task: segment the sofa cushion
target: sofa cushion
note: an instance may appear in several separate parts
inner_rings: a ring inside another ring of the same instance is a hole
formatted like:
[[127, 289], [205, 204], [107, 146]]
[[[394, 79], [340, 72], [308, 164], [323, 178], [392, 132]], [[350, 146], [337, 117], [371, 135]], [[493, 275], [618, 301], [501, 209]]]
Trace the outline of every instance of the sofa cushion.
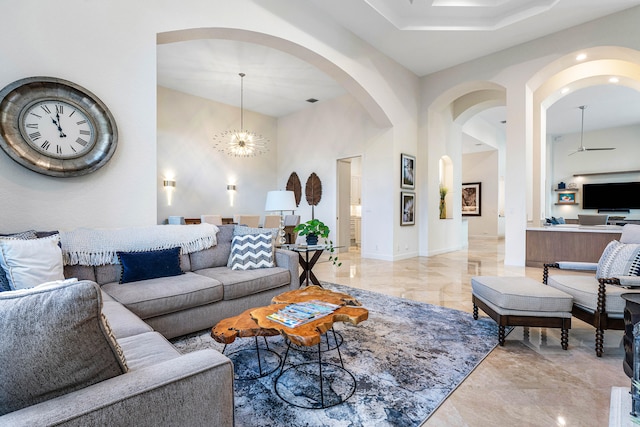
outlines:
[[103, 292], [103, 314], [107, 317], [115, 338], [119, 339], [144, 333], [154, 331], [151, 327], [141, 319], [121, 304], [113, 299], [108, 294]]
[[103, 285], [102, 289], [117, 301], [124, 305], [135, 314], [143, 319], [174, 312], [223, 300], [223, 288], [221, 283], [214, 279], [190, 272], [182, 275], [164, 278], [159, 278], [122, 284], [114, 282]]
[[240, 236], [234, 236], [232, 242], [232, 247], [229, 262], [229, 267], [233, 270], [247, 270], [265, 268], [270, 268], [274, 266], [273, 256], [274, 248], [270, 234], [248, 234]]
[[533, 279], [525, 277], [474, 276], [471, 281], [473, 295], [490, 302], [503, 309], [527, 312], [570, 312], [573, 300], [571, 295], [540, 283]]
[[[547, 281], [548, 285], [567, 293], [573, 296], [574, 304], [584, 308], [591, 312], [595, 312], [597, 308], [598, 282], [593, 275], [569, 274], [563, 275], [562, 274], [549, 276]], [[606, 285], [606, 295], [605, 310], [613, 317], [622, 318], [626, 301], [621, 297], [621, 294], [634, 291], [618, 286], [612, 285]]]
[[221, 282], [224, 288], [224, 300], [231, 300], [262, 292], [266, 290], [277, 288], [282, 286], [289, 285], [291, 280], [289, 270], [284, 268], [279, 267], [251, 270], [232, 270], [226, 267], [217, 267], [213, 268], [198, 270], [197, 274], [217, 279]]
[[[39, 287], [32, 289], [0, 293], [0, 360], [2, 364], [0, 371], [0, 415], [84, 388], [90, 385], [124, 373], [126, 368], [118, 354], [121, 350], [108, 335], [108, 328], [103, 320], [101, 309], [102, 301], [99, 287], [94, 282], [80, 281], [55, 286]], [[36, 360], [38, 369], [33, 369]]]
[[622, 230], [622, 233], [620, 239], [620, 243], [640, 243], [640, 224], [625, 224]]
[[163, 277], [170, 277], [183, 274], [180, 265], [180, 247], [152, 251], [136, 252], [117, 252], [118, 258], [122, 267], [120, 281], [121, 284], [126, 283]]
[[10, 288], [14, 290], [29, 288], [47, 282], [64, 279], [61, 249], [58, 245], [59, 241], [59, 234], [48, 237], [37, 239], [0, 239], [0, 264], [6, 275]]
[[217, 242], [216, 246], [211, 248], [195, 252], [190, 254], [191, 266], [190, 270], [194, 271], [206, 268], [225, 266], [227, 265], [231, 248], [231, 243], [235, 226], [231, 224], [218, 226], [219, 230], [216, 236]]
[[128, 367], [132, 371], [174, 359], [182, 355], [167, 339], [158, 332], [151, 331], [137, 335], [118, 339], [127, 360]]
[[614, 240], [607, 245], [600, 258], [596, 273], [596, 278], [610, 278], [622, 276], [636, 276], [640, 275], [640, 244], [625, 244]]

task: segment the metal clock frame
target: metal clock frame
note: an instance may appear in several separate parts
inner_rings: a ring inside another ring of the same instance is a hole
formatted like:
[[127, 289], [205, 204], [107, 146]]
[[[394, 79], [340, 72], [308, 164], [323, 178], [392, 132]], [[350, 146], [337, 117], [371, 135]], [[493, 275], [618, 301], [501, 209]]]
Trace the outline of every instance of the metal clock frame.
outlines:
[[[112, 157], [117, 147], [118, 133], [115, 121], [107, 106], [95, 95], [81, 86], [67, 80], [51, 77], [29, 77], [11, 83], [0, 91], [0, 146], [14, 161], [31, 170], [42, 174], [57, 177], [73, 177], [89, 174], [104, 166]], [[73, 105], [82, 111], [91, 121], [96, 134], [95, 144], [88, 152], [72, 158], [59, 158], [54, 155], [49, 156], [33, 148], [23, 135], [20, 122], [23, 111], [36, 102], [57, 100]]]

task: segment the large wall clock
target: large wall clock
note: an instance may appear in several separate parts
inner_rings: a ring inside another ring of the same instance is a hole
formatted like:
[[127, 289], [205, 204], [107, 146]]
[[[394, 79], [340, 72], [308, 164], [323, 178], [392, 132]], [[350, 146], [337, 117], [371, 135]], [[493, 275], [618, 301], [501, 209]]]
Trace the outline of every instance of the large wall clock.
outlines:
[[26, 168], [42, 174], [59, 177], [70, 177], [84, 175], [95, 171], [106, 164], [115, 152], [118, 137], [116, 123], [106, 105], [92, 93], [77, 84], [61, 79], [49, 77], [30, 77], [13, 82], [0, 91], [0, 147], [14, 160]]

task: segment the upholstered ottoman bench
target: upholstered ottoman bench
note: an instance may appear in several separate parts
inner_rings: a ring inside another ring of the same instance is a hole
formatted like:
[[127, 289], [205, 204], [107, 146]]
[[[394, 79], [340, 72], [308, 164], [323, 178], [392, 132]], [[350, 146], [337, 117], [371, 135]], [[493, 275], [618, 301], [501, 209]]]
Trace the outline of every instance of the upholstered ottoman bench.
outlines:
[[568, 346], [568, 331], [571, 327], [571, 314], [573, 299], [571, 295], [526, 277], [512, 277], [476, 276], [471, 279], [472, 290], [473, 312], [474, 319], [478, 320], [478, 306], [498, 324], [499, 330], [498, 337], [500, 346], [504, 346], [506, 326], [521, 326], [561, 328], [561, 345], [565, 351]]

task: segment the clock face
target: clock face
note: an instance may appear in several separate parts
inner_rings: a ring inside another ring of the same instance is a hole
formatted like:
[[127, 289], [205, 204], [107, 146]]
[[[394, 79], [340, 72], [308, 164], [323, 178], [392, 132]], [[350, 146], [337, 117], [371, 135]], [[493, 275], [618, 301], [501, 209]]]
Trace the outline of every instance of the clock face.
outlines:
[[13, 82], [0, 91], [0, 148], [15, 161], [26, 168], [45, 175], [60, 177], [71, 177], [83, 175], [93, 172], [105, 165], [112, 157], [117, 146], [118, 133], [114, 118], [104, 103], [89, 91], [74, 83], [61, 79], [49, 77], [32, 77]]
[[23, 137], [33, 148], [44, 155], [56, 158], [67, 159], [81, 156], [91, 150], [95, 144], [96, 138], [95, 128], [89, 116], [76, 106], [64, 101], [51, 99], [51, 100], [38, 101], [26, 107], [23, 111], [20, 118], [20, 130]]

